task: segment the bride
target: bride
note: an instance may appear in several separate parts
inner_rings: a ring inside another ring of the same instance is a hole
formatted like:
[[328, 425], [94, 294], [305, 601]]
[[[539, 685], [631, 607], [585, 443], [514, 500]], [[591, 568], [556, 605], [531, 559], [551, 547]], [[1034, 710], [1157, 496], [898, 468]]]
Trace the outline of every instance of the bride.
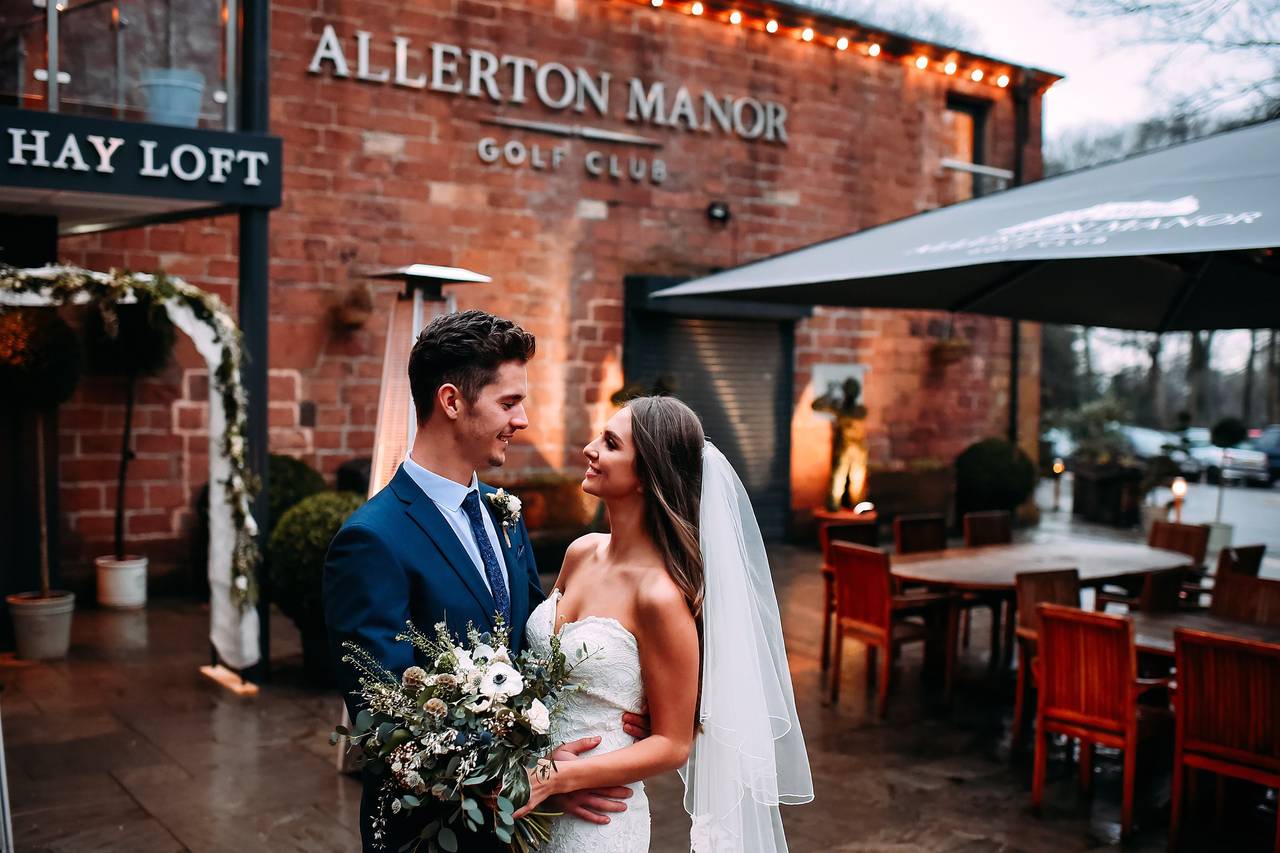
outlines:
[[[778, 805], [810, 802], [813, 796], [807, 757], [796, 713], [775, 595], [759, 529], [743, 486], [723, 455], [706, 440], [695, 412], [673, 397], [640, 397], [611, 417], [602, 434], [583, 450], [589, 464], [581, 488], [606, 504], [611, 533], [584, 535], [569, 548], [553, 594], [530, 615], [526, 629], [529, 647], [538, 654], [549, 653], [552, 634], [558, 634], [571, 661], [577, 648], [590, 653], [574, 671], [571, 691], [556, 711], [555, 734], [560, 742], [593, 736], [601, 741], [585, 758], [547, 762], [530, 772], [531, 796], [521, 815], [563, 791], [626, 785], [632, 790], [627, 809], [601, 825], [558, 817], [542, 853], [640, 853], [649, 849], [649, 809], [641, 780], [678, 768], [685, 783], [685, 808], [692, 817], [691, 848], [696, 853], [780, 853], [787, 850]], [[616, 727], [619, 712], [640, 712], [647, 704], [651, 735], [637, 742]]]

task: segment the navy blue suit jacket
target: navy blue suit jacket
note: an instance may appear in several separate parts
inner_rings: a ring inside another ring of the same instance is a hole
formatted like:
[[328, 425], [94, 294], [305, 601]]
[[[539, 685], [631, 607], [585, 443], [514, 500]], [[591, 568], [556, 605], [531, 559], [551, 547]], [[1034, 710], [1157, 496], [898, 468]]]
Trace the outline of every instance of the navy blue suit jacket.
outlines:
[[[438, 621], [446, 621], [451, 632], [462, 638], [469, 622], [482, 631], [493, 629], [497, 606], [478, 570], [440, 510], [401, 466], [387, 485], [348, 519], [330, 544], [324, 571], [324, 610], [339, 683], [353, 721], [360, 709], [355, 671], [341, 661], [343, 641], [356, 642], [397, 676], [417, 662], [412, 645], [394, 640], [409, 620], [429, 635]], [[492, 515], [506, 567], [511, 606], [511, 650], [523, 649], [525, 624], [530, 613], [544, 599], [528, 533], [522, 519], [509, 531], [510, 547], [502, 535], [502, 526], [486, 496], [496, 490], [480, 483], [481, 502]], [[366, 849], [370, 848], [368, 824], [376, 804], [367, 778], [361, 820]], [[399, 843], [387, 844], [394, 852]]]

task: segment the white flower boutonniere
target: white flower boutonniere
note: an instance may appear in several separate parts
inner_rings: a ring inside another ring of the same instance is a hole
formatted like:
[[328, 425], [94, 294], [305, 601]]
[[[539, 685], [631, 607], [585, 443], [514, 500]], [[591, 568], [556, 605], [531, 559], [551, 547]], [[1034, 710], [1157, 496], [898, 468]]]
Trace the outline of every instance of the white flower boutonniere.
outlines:
[[522, 507], [521, 500], [514, 495], [506, 492], [501, 488], [486, 496], [498, 514], [502, 529], [503, 536], [507, 547], [512, 547], [509, 534], [510, 530], [519, 520]]

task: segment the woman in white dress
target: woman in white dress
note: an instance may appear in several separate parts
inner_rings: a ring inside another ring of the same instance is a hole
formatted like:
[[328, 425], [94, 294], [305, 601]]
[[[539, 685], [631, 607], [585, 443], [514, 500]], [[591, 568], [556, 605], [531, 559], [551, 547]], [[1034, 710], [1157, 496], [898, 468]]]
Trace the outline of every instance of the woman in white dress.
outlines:
[[[571, 661], [579, 648], [587, 652], [571, 678], [576, 687], [554, 711], [555, 735], [560, 742], [598, 736], [600, 744], [580, 759], [558, 761], [531, 772], [531, 796], [525, 812], [557, 793], [625, 784], [633, 790], [626, 809], [601, 825], [566, 817], [556, 819], [545, 853], [641, 853], [649, 849], [649, 810], [641, 780], [678, 768], [686, 782], [686, 808], [694, 820], [690, 847], [698, 853], [775, 853], [787, 850], [777, 806], [812, 800], [812, 786], [798, 722], [767, 559], [745, 490], [722, 454], [706, 441], [697, 415], [674, 397], [641, 397], [621, 409], [584, 451], [588, 466], [581, 488], [605, 502], [611, 533], [583, 536], [569, 548], [553, 594], [531, 614], [526, 629], [530, 649], [545, 654], [557, 632]], [[618, 714], [647, 708], [652, 734], [637, 742], [617, 727]]]

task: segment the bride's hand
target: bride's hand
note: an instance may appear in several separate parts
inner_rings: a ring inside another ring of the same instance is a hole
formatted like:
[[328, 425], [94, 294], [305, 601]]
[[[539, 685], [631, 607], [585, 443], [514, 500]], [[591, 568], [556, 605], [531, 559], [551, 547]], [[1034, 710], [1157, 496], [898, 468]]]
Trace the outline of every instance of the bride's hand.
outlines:
[[560, 793], [557, 783], [558, 774], [551, 759], [544, 758], [539, 760], [535, 766], [527, 770], [529, 780], [530, 792], [529, 798], [526, 804], [514, 814], [514, 818], [519, 819], [524, 817], [534, 810], [545, 800]]

